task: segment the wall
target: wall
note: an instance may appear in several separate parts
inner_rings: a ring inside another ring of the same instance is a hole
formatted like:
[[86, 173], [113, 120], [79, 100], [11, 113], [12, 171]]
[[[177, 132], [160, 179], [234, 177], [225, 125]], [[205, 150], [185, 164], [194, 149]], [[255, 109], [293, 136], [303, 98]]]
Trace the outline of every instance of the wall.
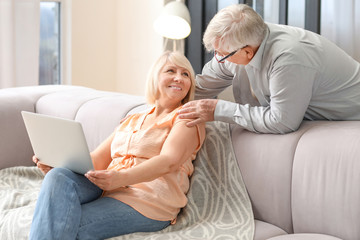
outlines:
[[[143, 95], [146, 75], [148, 70], [152, 63], [161, 53], [163, 49], [163, 39], [155, 33], [152, 25], [157, 16], [160, 15], [163, 5], [172, 0], [71, 0], [72, 31], [71, 40], [72, 51], [71, 62], [71, 79], [73, 85], [80, 85], [103, 90], [116, 91], [139, 95]], [[360, 50], [359, 46], [360, 32], [360, 18], [356, 17], [360, 12], [360, 1], [339, 2], [335, 0], [322, 0], [322, 34], [336, 43], [360, 62]], [[278, 1], [271, 1], [273, 5], [278, 5]], [[226, 93], [225, 95], [233, 95]]]
[[151, 24], [160, 13], [163, 5], [163, 0], [133, 0], [129, 1], [125, 0], [72, 0], [72, 55], [71, 59], [72, 63], [72, 85], [77, 85], [95, 88], [100, 90], [115, 91], [139, 95], [143, 95], [146, 75], [148, 70], [152, 63], [162, 52], [162, 38], [156, 34]]
[[163, 6], [163, 0], [121, 0], [117, 6], [118, 20], [117, 33], [118, 45], [117, 52], [118, 62], [116, 80], [118, 91], [139, 95], [144, 95], [146, 78], [149, 69], [153, 63], [163, 51], [163, 40], [161, 36], [156, 33], [153, 27], [153, 23], [160, 14]]

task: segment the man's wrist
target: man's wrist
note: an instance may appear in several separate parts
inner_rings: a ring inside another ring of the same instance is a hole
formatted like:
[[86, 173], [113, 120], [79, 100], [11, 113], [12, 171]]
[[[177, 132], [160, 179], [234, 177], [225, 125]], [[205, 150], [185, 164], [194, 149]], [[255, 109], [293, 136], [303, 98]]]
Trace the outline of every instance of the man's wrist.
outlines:
[[237, 104], [235, 103], [223, 100], [218, 100], [214, 113], [214, 120], [217, 121], [221, 121], [225, 122], [234, 123], [233, 119], [234, 113], [235, 113]]

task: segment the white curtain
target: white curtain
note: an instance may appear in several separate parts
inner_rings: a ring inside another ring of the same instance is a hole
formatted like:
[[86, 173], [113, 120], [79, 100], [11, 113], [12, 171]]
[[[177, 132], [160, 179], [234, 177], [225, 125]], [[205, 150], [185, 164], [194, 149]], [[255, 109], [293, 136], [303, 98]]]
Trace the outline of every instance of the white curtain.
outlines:
[[39, 31], [40, 21], [40, 0], [0, 0], [0, 88], [35, 85], [38, 85], [39, 59], [39, 41], [40, 35]]
[[[360, 62], [360, 0], [348, 0], [344, 1], [334, 0], [321, 0], [321, 34], [336, 44], [343, 49], [356, 60]], [[288, 24], [294, 26], [305, 28], [305, 0], [288, 0]], [[278, 18], [279, 0], [264, 0], [264, 19], [269, 22], [278, 23], [279, 19]]]
[[321, 34], [335, 43], [344, 50], [355, 59], [360, 62], [360, 0], [348, 0], [344, 1], [332, 0], [321, 0]]

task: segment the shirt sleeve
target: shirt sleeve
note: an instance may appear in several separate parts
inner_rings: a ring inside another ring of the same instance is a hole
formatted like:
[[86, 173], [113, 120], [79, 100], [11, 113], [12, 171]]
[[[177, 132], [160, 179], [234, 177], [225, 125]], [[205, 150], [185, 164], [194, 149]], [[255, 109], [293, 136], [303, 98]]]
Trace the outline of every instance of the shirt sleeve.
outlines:
[[214, 116], [215, 120], [238, 124], [247, 129], [254, 132], [267, 133], [285, 133], [297, 130], [303, 119], [307, 108], [311, 99], [314, 85], [314, 81], [317, 71], [311, 68], [298, 65], [289, 65], [280, 67], [272, 72], [269, 81], [269, 105], [253, 107], [247, 104], [243, 105], [235, 103], [219, 100], [215, 110]]
[[[197, 148], [196, 148], [194, 153], [192, 154], [196, 154], [198, 152], [202, 145], [205, 139], [206, 134], [205, 127], [205, 123], [201, 123], [196, 125], [195, 126], [197, 130], [198, 142]], [[178, 118], [178, 115], [176, 115], [176, 119], [175, 120], [174, 125], [181, 122], [185, 122], [186, 123], [192, 121], [189, 119], [182, 119]], [[194, 155], [193, 155], [194, 157], [196, 156]]]
[[227, 62], [223, 63], [218, 63], [214, 57], [213, 59], [203, 66], [202, 74], [197, 74], [196, 78], [195, 99], [215, 98], [220, 93], [230, 85], [231, 87], [234, 75], [227, 68]]

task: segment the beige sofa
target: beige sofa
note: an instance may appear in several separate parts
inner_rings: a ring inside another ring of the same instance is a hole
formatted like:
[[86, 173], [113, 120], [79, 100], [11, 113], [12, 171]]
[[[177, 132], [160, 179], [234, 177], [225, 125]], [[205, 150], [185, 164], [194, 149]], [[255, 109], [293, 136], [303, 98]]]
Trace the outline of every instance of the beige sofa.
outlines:
[[[309, 122], [305, 121], [297, 132], [284, 135], [258, 134], [249, 132], [238, 126], [233, 126], [231, 131], [233, 147], [252, 205], [255, 221], [255, 239], [288, 240], [330, 240], [335, 239], [360, 240], [360, 121], [334, 122], [319, 121]], [[0, 169], [16, 166], [32, 166], [31, 158], [33, 154], [20, 113], [23, 110], [47, 114], [76, 120], [82, 123], [90, 150], [94, 149], [101, 141], [111, 133], [120, 120], [130, 112], [140, 111], [146, 108], [143, 97], [111, 92], [105, 92], [87, 88], [71, 86], [40, 86], [36, 87], [13, 88], [0, 90]]]

